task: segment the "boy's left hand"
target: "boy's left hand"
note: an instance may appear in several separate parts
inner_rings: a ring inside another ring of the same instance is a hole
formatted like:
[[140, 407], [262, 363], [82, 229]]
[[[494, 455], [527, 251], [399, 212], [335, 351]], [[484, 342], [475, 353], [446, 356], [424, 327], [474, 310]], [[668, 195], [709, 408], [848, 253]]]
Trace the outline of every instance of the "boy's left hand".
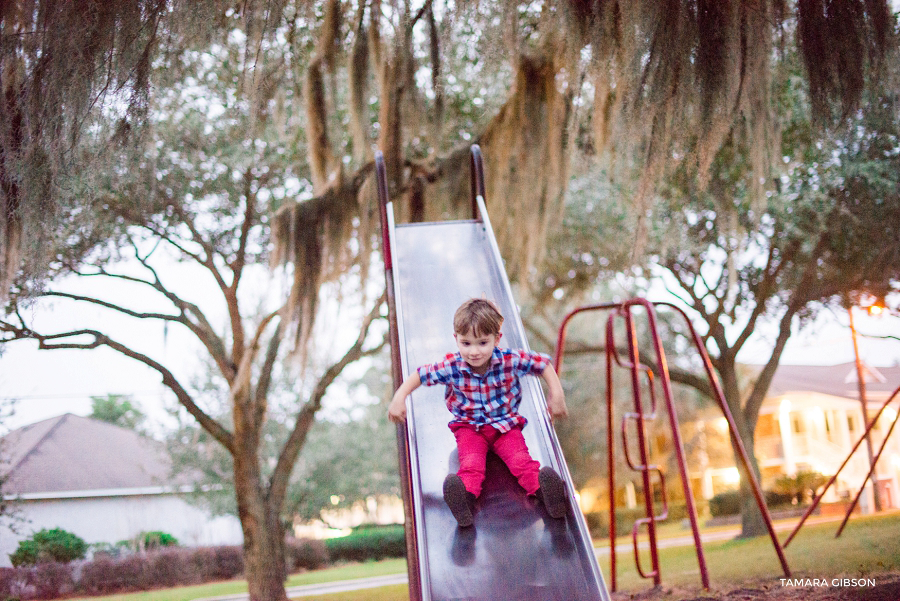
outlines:
[[568, 415], [568, 410], [564, 398], [556, 398], [552, 397], [548, 399], [548, 409], [551, 420], [566, 418]]

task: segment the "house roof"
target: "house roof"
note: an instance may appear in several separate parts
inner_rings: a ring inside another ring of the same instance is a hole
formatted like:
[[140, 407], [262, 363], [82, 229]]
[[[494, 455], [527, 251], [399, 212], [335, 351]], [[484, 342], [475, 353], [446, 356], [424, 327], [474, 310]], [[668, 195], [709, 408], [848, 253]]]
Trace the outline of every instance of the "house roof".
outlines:
[[[768, 397], [776, 397], [791, 393], [806, 392], [815, 392], [857, 400], [859, 399], [858, 382], [856, 367], [854, 361], [831, 366], [809, 365], [780, 365], [776, 371], [768, 392]], [[883, 367], [875, 368], [864, 364], [865, 372], [866, 398], [870, 401], [885, 401], [900, 385], [900, 366]]]
[[89, 497], [91, 491], [109, 493], [116, 490], [129, 489], [133, 492], [181, 484], [170, 479], [171, 463], [163, 445], [159, 442], [140, 435], [134, 431], [94, 419], [66, 414], [16, 429], [3, 438], [2, 443], [9, 467], [9, 479], [4, 487], [4, 493], [31, 498], [49, 496], [45, 493], [84, 493]]

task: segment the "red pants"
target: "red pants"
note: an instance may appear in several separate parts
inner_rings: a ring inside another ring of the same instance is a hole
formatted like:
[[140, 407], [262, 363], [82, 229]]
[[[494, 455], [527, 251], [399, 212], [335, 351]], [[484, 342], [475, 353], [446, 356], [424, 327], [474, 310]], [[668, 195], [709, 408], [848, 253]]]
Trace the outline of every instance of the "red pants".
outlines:
[[456, 437], [460, 467], [457, 473], [464, 484], [467, 491], [473, 493], [476, 497], [480, 495], [485, 475], [487, 451], [492, 450], [500, 457], [528, 494], [534, 494], [539, 488], [538, 476], [540, 464], [530, 456], [521, 428], [516, 428], [504, 433], [491, 426], [483, 427], [479, 430], [468, 424], [452, 424], [450, 428]]

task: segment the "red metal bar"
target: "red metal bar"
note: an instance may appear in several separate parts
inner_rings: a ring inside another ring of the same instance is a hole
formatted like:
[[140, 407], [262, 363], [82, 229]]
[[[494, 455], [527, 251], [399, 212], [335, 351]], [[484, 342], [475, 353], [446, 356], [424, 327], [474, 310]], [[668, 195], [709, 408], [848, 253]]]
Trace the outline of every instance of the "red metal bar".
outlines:
[[[650, 525], [657, 521], [664, 520], [668, 517], [668, 511], [667, 498], [665, 490], [665, 476], [658, 466], [648, 466], [647, 467], [656, 471], [660, 479], [661, 497], [663, 501], [663, 510], [661, 514], [636, 520], [632, 529], [632, 537], [634, 554], [637, 571], [644, 578], [649, 578], [655, 575], [652, 571], [649, 575], [644, 573], [640, 563], [638, 544], [638, 534], [640, 527], [644, 524], [648, 524], [648, 537]], [[658, 574], [659, 569], [657, 565], [655, 572]], [[652, 540], [655, 541], [655, 535]]]
[[[668, 302], [652, 303], [657, 306], [666, 306], [678, 312], [684, 319], [690, 331], [695, 344], [702, 358], [705, 370], [714, 392], [714, 396], [723, 412], [729, 425], [733, 445], [738, 450], [738, 454], [748, 476], [755, 499], [760, 510], [777, 554], [785, 576], [790, 578], [791, 574], [783, 550], [776, 533], [756, 475], [751, 466], [748, 455], [741, 439], [737, 432], [736, 424], [727, 403], [704, 344], [694, 328], [686, 313], [680, 307]], [[668, 380], [667, 376], [664, 381]]]
[[[567, 327], [572, 319], [581, 312], [604, 310], [611, 310], [642, 305], [646, 310], [661, 376], [661, 382], [665, 398], [683, 485], [704, 587], [709, 587], [708, 575], [697, 522], [696, 509], [690, 485], [671, 387], [666, 360], [659, 335], [654, 309], [659, 306], [665, 306], [675, 310], [683, 317], [689, 328], [693, 341], [699, 352], [715, 398], [729, 425], [733, 445], [748, 476], [750, 485], [785, 575], [790, 578], [791, 573], [762, 494], [759, 484], [742, 441], [738, 435], [735, 421], [728, 406], [705, 347], [687, 315], [681, 308], [666, 302], [652, 303], [644, 299], [636, 299], [623, 303], [608, 303], [583, 306], [571, 311], [564, 317], [558, 333], [554, 362], [557, 372], [561, 374]], [[616, 578], [614, 472], [614, 448], [612, 432], [613, 416], [611, 358], [624, 367], [615, 350], [610, 317], [607, 324], [607, 426], [608, 464], [610, 475], [610, 546], [612, 591], [616, 591]], [[638, 365], [636, 354], [632, 351], [631, 369], [636, 370]]]
[[[661, 369], [662, 381], [670, 417], [670, 427], [673, 432], [673, 441], [680, 470], [689, 515], [693, 517], [692, 527], [702, 582], [705, 588], [709, 588], [708, 571], [706, 567], [705, 557], [699, 535], [699, 527], [696, 520], [696, 512], [686, 466], [686, 462], [674, 408], [673, 396], [667, 382], [668, 378], [668, 369]], [[647, 372], [653, 414], [655, 417], [656, 401], [652, 370], [639, 364], [636, 355], [627, 366], [635, 379], [639, 368]], [[651, 319], [651, 332], [660, 366], [665, 368], [665, 358], [655, 321]], [[660, 472], [664, 511], [661, 516], [653, 516], [652, 510], [648, 512], [648, 520], [639, 520], [635, 528], [639, 528], [641, 523], [663, 519], [667, 516], [667, 500], [665, 496], [664, 476]], [[631, 310], [632, 306], [643, 305], [646, 301], [639, 301], [624, 303], [618, 312], [625, 314], [628, 321], [633, 321]], [[625, 459], [630, 468], [637, 470], [647, 470], [654, 466], [647, 466], [646, 461], [640, 466], [635, 466], [629, 455], [627, 444], [624, 444]], [[637, 418], [640, 439], [644, 421], [652, 416], [630, 413], [625, 418]], [[650, 537], [651, 556], [656, 541], [655, 525], [648, 523], [648, 533]], [[625, 419], [622, 420], [623, 444], [627, 439]], [[645, 305], [649, 317], [654, 318], [653, 307]], [[640, 390], [633, 385], [634, 398], [639, 399]], [[616, 353], [615, 357], [620, 366], [625, 366]], [[633, 528], [632, 537], [635, 544], [637, 530]], [[614, 344], [608, 335], [608, 346], [614, 348]], [[644, 492], [652, 495], [652, 490]], [[639, 571], [643, 576], [643, 572], [639, 567]], [[637, 558], [637, 547], [635, 553]]]
[[[616, 564], [616, 555], [615, 484], [614, 438], [613, 433], [614, 414], [612, 361], [610, 359], [611, 353], [614, 353], [614, 341], [613, 334], [614, 314], [610, 313], [607, 319], [606, 338], [606, 376], [607, 410], [607, 437], [609, 516], [610, 559], [611, 575], [611, 589], [614, 593], [617, 589]], [[555, 360], [559, 373], [561, 357], [565, 334], [565, 326], [569, 319], [576, 313], [572, 312], [566, 317], [560, 330]]]
[[[659, 586], [661, 582], [657, 544], [653, 502], [653, 490], [649, 475], [649, 463], [647, 453], [644, 424], [645, 420], [642, 403], [640, 397], [640, 389], [638, 343], [632, 314], [623, 306], [621, 312], [624, 318], [626, 326], [626, 333], [630, 363], [630, 370], [635, 411], [637, 415], [636, 419], [638, 443], [641, 462], [640, 470], [643, 487], [644, 504], [647, 517], [646, 522], [648, 531], [651, 563], [652, 570], [649, 575], [641, 574], [645, 578], [652, 576], [655, 586]], [[636, 559], [638, 555], [636, 527], [639, 527], [637, 521], [633, 530], [633, 540]]]
[[[572, 318], [584, 312], [603, 310], [611, 310], [619, 307], [621, 303], [603, 303], [605, 304], [586, 305], [575, 309], [571, 311], [566, 315], [561, 323], [558, 333], [556, 348], [554, 358], [554, 366], [557, 374], [561, 374], [562, 366], [562, 359], [565, 344], [567, 327]], [[609, 347], [609, 340], [607, 340], [607, 347]], [[610, 330], [608, 325], [607, 331]]]
[[470, 186], [470, 190], [472, 214], [472, 218], [476, 220], [480, 219], [479, 209], [477, 203], [477, 196], [481, 196], [484, 199], [486, 199], [484, 178], [483, 161], [481, 150], [479, 145], [473, 144], [470, 149], [470, 165], [471, 169]]
[[855, 452], [866, 438], [870, 431], [875, 425], [883, 412], [896, 397], [900, 391], [899, 387], [885, 402], [870, 422], [863, 434], [852, 448], [842, 464], [822, 489], [820, 493], [814, 497], [812, 502], [783, 544], [784, 548], [788, 546], [808, 518], [818, 506], [827, 491], [836, 480], [843, 469], [849, 462]]
[[634, 299], [625, 303], [625, 307], [640, 306], [644, 308], [649, 323], [651, 338], [655, 351], [662, 389], [673, 437], [673, 443], [680, 475], [693, 536], [696, 549], [702, 584], [705, 589], [709, 589], [709, 577], [701, 542], [694, 498], [691, 489], [683, 443], [680, 432], [666, 359], [657, 323], [654, 304], [644, 299]]
[[[649, 421], [656, 417], [653, 415], [647, 415], [641, 416], [639, 413], [629, 412], [624, 414], [621, 423], [622, 440], [624, 441], [628, 439], [627, 430], [627, 424], [629, 419], [634, 419], [636, 423], [642, 416], [645, 421]], [[646, 467], [642, 464], [634, 464], [633, 460], [631, 459], [627, 444], [623, 444], [624, 457], [627, 465], [634, 471], [640, 471]]]
[[[396, 312], [396, 299], [393, 280], [392, 257], [387, 210], [389, 200], [387, 178], [383, 154], [379, 149], [375, 154], [376, 175], [382, 236], [382, 253], [385, 273], [393, 386], [394, 391], [402, 384], [403, 377], [399, 346], [399, 331]], [[408, 573], [410, 601], [421, 601], [423, 597], [417, 549], [418, 545], [412, 499], [408, 432], [405, 424], [399, 423], [396, 428], [401, 489], [404, 507]]]
[[[559, 330], [554, 363], [557, 370], [561, 372], [561, 361], [565, 344], [565, 337], [568, 324], [575, 315], [585, 311], [612, 310], [607, 320], [606, 337], [607, 413], [607, 448], [609, 483], [609, 496], [610, 518], [609, 524], [611, 579], [611, 589], [614, 593], [617, 588], [617, 555], [615, 543], [616, 536], [615, 513], [615, 449], [613, 433], [614, 413], [612, 370], [613, 363], [631, 370], [633, 381], [637, 378], [638, 370], [643, 369], [648, 375], [652, 392], [652, 371], [635, 361], [623, 362], [616, 351], [614, 336], [614, 320], [616, 316], [628, 316], [621, 312], [621, 303], [608, 303], [577, 308], [566, 315]], [[645, 575], [640, 565], [635, 531], [633, 528], [632, 535], [638, 572], [647, 577], [659, 578], [658, 555], [654, 563], [655, 569], [653, 573]], [[647, 513], [648, 519], [637, 524], [648, 523], [660, 518], [653, 515], [652, 502], [652, 487], [645, 481], [645, 500], [650, 499], [651, 506]], [[641, 444], [644, 469], [639, 469], [646, 480], [648, 476], [646, 466], [646, 444]], [[643, 413], [640, 398], [640, 386], [633, 387], [636, 406]], [[623, 448], [630, 467], [636, 468], [628, 455], [626, 437], [623, 430]], [[651, 539], [651, 547], [655, 547], [655, 527], [648, 525]], [[656, 406], [655, 393], [651, 392], [652, 410], [655, 414]], [[643, 431], [644, 416], [638, 419], [639, 428]], [[665, 496], [664, 478], [660, 471], [662, 492]], [[667, 500], [664, 499], [665, 515], [667, 515]]]
[[[868, 473], [859, 491], [848, 509], [842, 522], [838, 530], [835, 535], [835, 539], [840, 536], [850, 516], [865, 488], [866, 483], [871, 479], [873, 484], [873, 488], [877, 486], [877, 480], [871, 477], [889, 438], [891, 435], [900, 417], [900, 412], [898, 412], [895, 417], [882, 442], [877, 453], [872, 459]], [[872, 424], [877, 422], [873, 419]]]
[[[635, 521], [632, 530], [633, 549], [637, 571], [643, 578], [654, 578], [654, 584], [659, 586], [661, 575], [659, 564], [655, 522], [663, 518], [654, 515], [652, 483], [649, 479], [649, 470], [656, 469], [661, 477], [661, 493], [667, 515], [667, 500], [665, 496], [664, 477], [657, 467], [648, 465], [644, 425], [648, 421], [655, 418], [656, 401], [653, 389], [653, 372], [640, 364], [633, 358], [627, 362], [622, 360], [616, 350], [614, 335], [614, 317], [619, 316], [624, 318], [629, 333], [633, 333], [633, 325], [630, 314], [620, 306], [611, 316], [607, 323], [607, 362], [610, 367], [614, 361], [619, 367], [628, 369], [632, 377], [632, 391], [636, 412], [629, 412], [624, 415], [621, 424], [623, 451], [627, 465], [633, 470], [641, 473], [643, 482], [646, 517]], [[641, 564], [637, 539], [639, 530], [643, 524], [647, 524], [653, 571], [645, 573]], [[631, 458], [628, 445], [627, 421], [634, 418], [638, 432], [639, 444], [641, 455], [641, 463], [637, 466]], [[651, 413], [647, 414], [643, 412], [639, 380], [641, 370], [647, 373], [651, 394]], [[610, 382], [608, 398], [608, 415], [614, 410], [614, 403], [612, 399]], [[636, 351], [636, 346], [629, 344], [629, 352]], [[611, 515], [614, 520], [614, 495]], [[612, 443], [607, 441], [611, 448]]]

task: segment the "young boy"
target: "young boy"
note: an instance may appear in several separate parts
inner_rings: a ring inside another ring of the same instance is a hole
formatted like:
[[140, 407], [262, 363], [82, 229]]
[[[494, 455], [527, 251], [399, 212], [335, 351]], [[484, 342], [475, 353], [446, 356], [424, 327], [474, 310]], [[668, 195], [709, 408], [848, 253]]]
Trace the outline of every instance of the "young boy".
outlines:
[[454, 337], [460, 352], [448, 354], [441, 362], [419, 367], [396, 391], [388, 409], [390, 419], [398, 423], [406, 419], [406, 397], [421, 385], [446, 385], [445, 400], [453, 418], [449, 425], [456, 438], [460, 467], [458, 472], [447, 476], [443, 485], [444, 498], [460, 527], [472, 526], [475, 500], [480, 495], [484, 479], [487, 452], [492, 449], [505, 463], [529, 496], [540, 499], [551, 517], [562, 518], [566, 511], [565, 486], [560, 476], [550, 467], [543, 467], [530, 456], [522, 431], [527, 420], [517, 412], [522, 397], [520, 377], [524, 375], [540, 375], [549, 387], [547, 402], [551, 418], [566, 417], [567, 411], [562, 386], [548, 356], [530, 351], [497, 348], [503, 317], [493, 303], [484, 299], [469, 299], [458, 308], [454, 317]]

